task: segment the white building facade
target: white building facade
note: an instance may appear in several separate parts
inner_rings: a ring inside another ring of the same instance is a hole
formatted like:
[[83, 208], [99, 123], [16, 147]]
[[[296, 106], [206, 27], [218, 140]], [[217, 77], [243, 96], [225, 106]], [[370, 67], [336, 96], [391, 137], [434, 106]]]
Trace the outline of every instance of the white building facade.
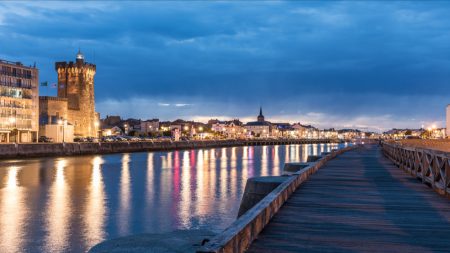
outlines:
[[448, 138], [450, 135], [450, 103], [448, 106], [447, 104], [446, 113], [446, 134]]

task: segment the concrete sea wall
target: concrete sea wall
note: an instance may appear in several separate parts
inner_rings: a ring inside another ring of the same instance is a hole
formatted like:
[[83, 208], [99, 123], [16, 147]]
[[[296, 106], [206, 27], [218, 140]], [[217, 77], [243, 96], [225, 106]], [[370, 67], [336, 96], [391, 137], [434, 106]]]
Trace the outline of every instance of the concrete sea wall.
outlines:
[[222, 140], [188, 141], [181, 141], [177, 142], [171, 141], [162, 141], [122, 142], [77, 143], [38, 143], [0, 144], [0, 159], [27, 157], [62, 156], [115, 153], [134, 152], [158, 151], [184, 149], [205, 148], [221, 147], [244, 146], [269, 145], [296, 144], [327, 143], [338, 142], [337, 140], [323, 139], [320, 140], [308, 139], [279, 140], [261, 139], [255, 140]]

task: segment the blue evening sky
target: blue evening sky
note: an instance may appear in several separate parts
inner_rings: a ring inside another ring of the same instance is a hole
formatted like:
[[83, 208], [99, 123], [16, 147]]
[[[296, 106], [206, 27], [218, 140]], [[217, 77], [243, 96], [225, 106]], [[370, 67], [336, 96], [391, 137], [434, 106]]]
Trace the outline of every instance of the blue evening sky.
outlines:
[[[165, 120], [180, 118], [206, 121], [210, 118], [254, 120], [261, 104], [268, 121], [300, 122], [321, 127], [358, 127], [363, 129], [380, 130], [395, 127], [426, 127], [432, 124], [444, 126], [445, 107], [450, 101], [450, 2], [337, 1], [317, 2], [256, 2], [209, 2], [205, 1], [187, 2], [32, 2], [25, 2], [0, 2], [0, 58], [30, 64], [36, 63], [40, 71], [40, 81], [57, 82], [53, 62], [74, 60], [79, 46], [84, 53], [86, 60], [97, 64], [97, 73], [95, 81], [96, 105], [102, 116], [117, 115], [146, 119], [155, 117]], [[55, 95], [55, 89], [41, 87], [40, 94]]]

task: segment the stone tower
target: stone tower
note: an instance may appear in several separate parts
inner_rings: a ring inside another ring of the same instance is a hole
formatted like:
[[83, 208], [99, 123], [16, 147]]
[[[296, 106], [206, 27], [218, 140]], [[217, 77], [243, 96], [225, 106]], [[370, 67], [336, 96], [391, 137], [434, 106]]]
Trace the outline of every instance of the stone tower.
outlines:
[[68, 102], [67, 121], [70, 124], [74, 125], [74, 136], [91, 137], [96, 137], [98, 132], [98, 115], [95, 111], [94, 88], [94, 78], [96, 71], [96, 65], [85, 62], [83, 54], [79, 51], [74, 62], [56, 62], [55, 66], [58, 76], [58, 87], [57, 96], [60, 98], [66, 98]]

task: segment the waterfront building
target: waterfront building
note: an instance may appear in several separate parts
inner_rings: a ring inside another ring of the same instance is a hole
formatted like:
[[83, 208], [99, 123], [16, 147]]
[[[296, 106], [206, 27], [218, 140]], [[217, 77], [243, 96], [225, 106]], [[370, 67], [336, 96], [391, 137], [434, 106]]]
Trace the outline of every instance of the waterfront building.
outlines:
[[128, 118], [128, 119], [121, 122], [120, 125], [124, 130], [125, 135], [133, 135], [133, 136], [140, 133], [141, 131], [141, 121], [140, 119]]
[[211, 126], [211, 130], [214, 132], [223, 132], [223, 133], [227, 132], [227, 128], [238, 127], [236, 126], [241, 126], [243, 125], [241, 121], [238, 119], [233, 119], [235, 120], [225, 121], [215, 121]]
[[82, 137], [93, 137], [98, 136], [99, 123], [99, 119], [98, 115], [95, 111], [94, 81], [94, 77], [96, 73], [96, 65], [85, 62], [84, 55], [79, 51], [74, 62], [56, 62], [55, 66], [58, 76], [58, 98], [67, 98], [67, 121], [74, 126], [74, 135]]
[[243, 126], [243, 123], [238, 119], [233, 119], [235, 120], [227, 121], [216, 121], [216, 122], [212, 124], [211, 129], [213, 132], [218, 133], [228, 138], [245, 138], [246, 130]]
[[305, 130], [304, 135], [305, 133], [304, 138], [311, 139], [318, 139], [320, 134], [320, 133], [319, 129], [315, 127], [310, 125], [306, 125], [305, 127], [304, 125]]
[[248, 136], [252, 136], [257, 137], [266, 138], [270, 136], [271, 127], [271, 123], [267, 121], [265, 121], [265, 117], [264, 117], [262, 112], [262, 108], [260, 108], [260, 112], [258, 116], [257, 117], [257, 121], [251, 122], [249, 122], [244, 126], [247, 132]]
[[353, 139], [358, 139], [364, 137], [363, 132], [357, 129], [340, 129], [342, 130], [338, 130], [338, 135], [340, 139], [350, 140]]
[[[63, 125], [65, 140], [67, 142], [74, 141], [72, 136], [79, 137], [98, 137], [100, 128], [99, 115], [95, 110], [94, 82], [94, 78], [96, 71], [96, 65], [85, 62], [83, 54], [79, 51], [74, 62], [56, 62], [55, 67], [58, 76], [57, 91], [57, 97], [42, 97], [39, 102], [44, 106], [39, 110], [40, 120], [40, 128], [42, 131], [40, 135], [49, 137], [54, 136], [59, 136], [60, 128], [56, 125]], [[59, 142], [60, 138], [53, 140]], [[73, 128], [73, 135], [71, 132]]]
[[102, 127], [105, 126], [119, 126], [117, 125], [121, 124], [122, 120], [120, 116], [115, 116], [107, 115], [106, 118], [101, 120], [101, 123]]
[[0, 142], [33, 142], [38, 140], [38, 109], [39, 105], [38, 96], [38, 84], [39, 72], [36, 67], [29, 67], [25, 66], [19, 62], [13, 62], [0, 60]]
[[446, 129], [444, 128], [433, 128], [431, 131], [430, 138], [435, 139], [442, 139], [446, 138]]
[[141, 121], [140, 126], [141, 133], [147, 133], [145, 134], [155, 133], [159, 131], [159, 119], [150, 119], [152, 120]]
[[297, 131], [288, 123], [272, 123], [272, 127], [271, 134], [272, 137], [281, 138], [298, 138]]
[[450, 135], [450, 103], [448, 106], [447, 104], [446, 113], [446, 133], [447, 139]]
[[292, 127], [295, 131], [296, 132], [296, 136], [298, 136], [298, 138], [306, 138], [307, 136], [307, 131], [306, 127], [299, 123], [296, 123], [292, 125]]
[[216, 120], [218, 121], [214, 121], [214, 123], [212, 123], [211, 128], [212, 131], [218, 133], [225, 133], [226, 129], [225, 126], [226, 128], [226, 121], [220, 121]]
[[246, 129], [244, 128], [242, 123], [240, 120], [236, 119], [235, 119], [231, 121], [227, 121], [225, 125], [225, 133], [228, 138], [245, 138], [246, 133]]
[[333, 128], [329, 128], [331, 129], [324, 129], [322, 132], [322, 136], [320, 137], [327, 139], [334, 139], [338, 138], [338, 132]]
[[74, 126], [67, 121], [68, 115], [68, 100], [65, 98], [54, 97], [48, 96], [40, 96], [39, 99], [39, 130], [40, 136], [45, 136], [51, 138], [55, 142], [72, 142], [74, 138]]

